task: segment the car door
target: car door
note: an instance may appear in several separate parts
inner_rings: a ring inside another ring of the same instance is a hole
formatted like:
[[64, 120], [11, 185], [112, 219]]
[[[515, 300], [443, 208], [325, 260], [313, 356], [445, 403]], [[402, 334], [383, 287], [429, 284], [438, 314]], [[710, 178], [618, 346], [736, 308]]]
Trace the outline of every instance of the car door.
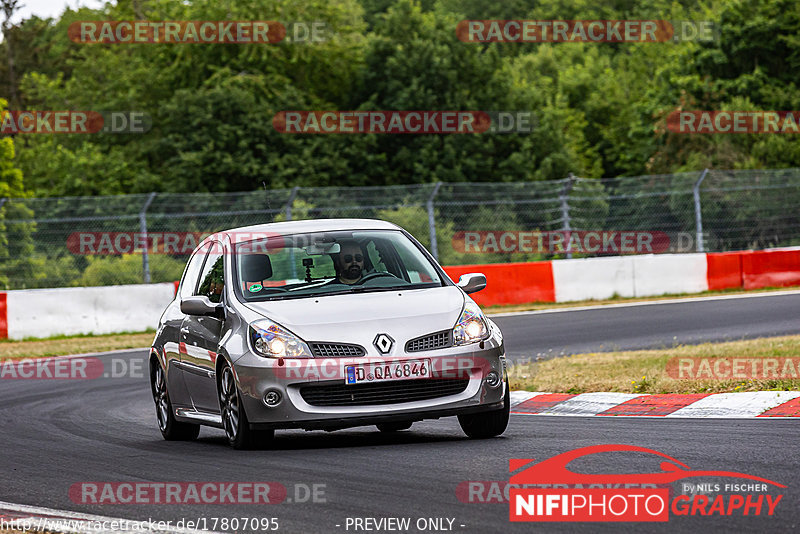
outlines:
[[163, 351], [166, 369], [167, 387], [173, 408], [192, 408], [192, 402], [187, 389], [181, 364], [182, 350], [182, 338], [181, 329], [185, 316], [180, 309], [180, 302], [187, 297], [193, 295], [198, 283], [198, 278], [206, 256], [207, 251], [204, 249], [195, 251], [188, 262], [177, 292], [178, 298], [168, 306], [162, 317], [160, 326], [163, 345], [156, 348]]
[[[215, 374], [215, 366], [220, 337], [224, 320], [218, 317], [186, 315], [181, 325], [181, 359], [186, 385], [195, 408], [200, 411], [214, 413], [219, 412]], [[199, 277], [199, 283], [193, 295], [207, 296], [214, 303], [222, 302], [224, 292], [224, 259], [221, 243], [212, 243]]]

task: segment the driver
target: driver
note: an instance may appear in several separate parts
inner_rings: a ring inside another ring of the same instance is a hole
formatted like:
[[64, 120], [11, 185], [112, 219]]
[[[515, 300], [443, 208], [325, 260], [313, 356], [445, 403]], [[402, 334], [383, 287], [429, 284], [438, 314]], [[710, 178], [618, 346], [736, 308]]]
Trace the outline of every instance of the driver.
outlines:
[[340, 252], [335, 256], [336, 260], [335, 264], [337, 275], [337, 280], [344, 284], [351, 285], [357, 283], [362, 277], [365, 264], [365, 257], [360, 245], [354, 240], [343, 240], [339, 242], [340, 246]]

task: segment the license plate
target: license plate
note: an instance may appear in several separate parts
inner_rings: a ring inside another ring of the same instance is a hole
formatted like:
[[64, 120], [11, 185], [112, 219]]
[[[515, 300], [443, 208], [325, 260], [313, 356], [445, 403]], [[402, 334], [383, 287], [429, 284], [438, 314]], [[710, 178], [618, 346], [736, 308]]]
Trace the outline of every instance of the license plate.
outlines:
[[429, 378], [431, 373], [429, 359], [422, 360], [409, 360], [389, 362], [378, 362], [353, 365], [349, 365], [345, 367], [346, 384], [353, 384], [383, 382], [399, 380], [420, 379]]

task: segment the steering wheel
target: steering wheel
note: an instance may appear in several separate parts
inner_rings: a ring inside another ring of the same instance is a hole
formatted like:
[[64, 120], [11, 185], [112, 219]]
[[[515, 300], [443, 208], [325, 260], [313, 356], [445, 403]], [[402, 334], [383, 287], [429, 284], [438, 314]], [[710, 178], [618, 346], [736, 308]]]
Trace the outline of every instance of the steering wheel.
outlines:
[[370, 273], [363, 277], [357, 282], [353, 285], [361, 285], [365, 282], [369, 280], [374, 279], [381, 276], [390, 276], [394, 278], [398, 278], [396, 276], [388, 272], [382, 271]]

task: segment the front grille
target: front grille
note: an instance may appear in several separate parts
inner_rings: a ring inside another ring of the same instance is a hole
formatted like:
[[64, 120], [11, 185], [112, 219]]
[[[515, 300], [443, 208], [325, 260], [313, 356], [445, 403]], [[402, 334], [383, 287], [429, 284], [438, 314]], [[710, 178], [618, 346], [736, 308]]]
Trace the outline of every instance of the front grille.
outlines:
[[358, 345], [337, 343], [310, 343], [310, 346], [315, 357], [357, 357], [364, 356], [366, 352], [364, 348]]
[[406, 352], [417, 352], [442, 348], [449, 347], [452, 345], [451, 329], [443, 331], [419, 337], [411, 340], [406, 343]]
[[379, 383], [348, 385], [343, 384], [320, 386], [315, 385], [300, 387], [300, 393], [304, 401], [310, 405], [319, 406], [355, 406], [388, 404], [408, 402], [432, 399], [462, 393], [467, 387], [469, 383], [469, 378], [463, 379], [423, 379], [391, 381]]

